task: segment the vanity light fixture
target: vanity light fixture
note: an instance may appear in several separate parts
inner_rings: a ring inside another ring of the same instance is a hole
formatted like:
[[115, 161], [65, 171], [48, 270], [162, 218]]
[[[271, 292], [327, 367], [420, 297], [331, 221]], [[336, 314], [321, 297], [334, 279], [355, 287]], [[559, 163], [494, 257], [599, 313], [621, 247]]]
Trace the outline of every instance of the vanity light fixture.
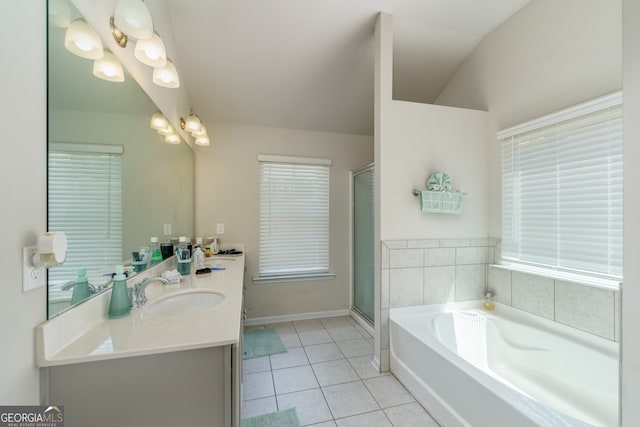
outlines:
[[92, 27], [83, 19], [79, 18], [72, 22], [66, 31], [64, 45], [69, 51], [80, 57], [88, 59], [100, 59], [103, 55], [103, 47], [101, 39]]
[[165, 142], [169, 143], [170, 144], [179, 144], [180, 142], [180, 138], [176, 133], [172, 133], [170, 134], [165, 136]]
[[175, 134], [175, 130], [171, 124], [167, 124], [167, 126], [163, 128], [158, 129], [157, 132], [161, 135], [162, 135], [166, 136], [171, 134]]
[[119, 0], [114, 13], [114, 25], [122, 32], [138, 40], [151, 38], [153, 35], [153, 25], [151, 15], [147, 7], [142, 0]]
[[202, 123], [198, 116], [194, 113], [192, 108], [190, 113], [186, 120], [181, 117], [180, 120], [180, 125], [181, 129], [186, 130], [191, 133], [200, 132], [202, 128]]
[[104, 80], [115, 82], [124, 82], [124, 72], [121, 64], [112, 52], [105, 48], [103, 57], [99, 59], [94, 60], [93, 69], [93, 75]]
[[168, 59], [164, 67], [158, 67], [154, 68], [153, 73], [153, 82], [157, 85], [167, 88], [176, 88], [180, 86], [179, 76], [176, 68], [174, 64]]
[[150, 127], [153, 129], [158, 130], [166, 128], [169, 124], [167, 118], [159, 111], [158, 111], [153, 114], [151, 118]]
[[209, 135], [204, 134], [206, 135], [196, 137], [195, 139], [195, 143], [198, 145], [203, 146], [209, 146], [210, 144], [210, 140], [208, 136]]
[[141, 39], [137, 40], [134, 52], [135, 57], [144, 64], [153, 67], [162, 67], [166, 66], [167, 60], [166, 50], [163, 41], [155, 31], [150, 39]]

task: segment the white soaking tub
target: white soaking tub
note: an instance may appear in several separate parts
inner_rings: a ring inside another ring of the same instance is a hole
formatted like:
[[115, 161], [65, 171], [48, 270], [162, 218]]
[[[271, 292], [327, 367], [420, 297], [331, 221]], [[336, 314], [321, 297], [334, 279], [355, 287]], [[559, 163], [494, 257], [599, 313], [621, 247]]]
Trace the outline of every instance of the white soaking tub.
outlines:
[[551, 426], [618, 426], [618, 363], [619, 347], [617, 343], [499, 304], [494, 311], [484, 311], [478, 301], [471, 302], [390, 309], [390, 356], [391, 370], [443, 426], [502, 427]]

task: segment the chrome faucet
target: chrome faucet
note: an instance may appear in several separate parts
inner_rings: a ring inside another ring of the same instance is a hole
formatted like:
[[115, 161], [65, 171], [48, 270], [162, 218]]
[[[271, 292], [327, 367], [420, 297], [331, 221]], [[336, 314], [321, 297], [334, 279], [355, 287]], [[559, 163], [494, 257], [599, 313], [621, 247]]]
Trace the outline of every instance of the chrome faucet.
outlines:
[[170, 282], [166, 279], [158, 276], [159, 277], [153, 277], [147, 278], [140, 282], [134, 285], [131, 291], [132, 295], [132, 305], [138, 308], [142, 307], [147, 301], [147, 298], [145, 294], [145, 288], [151, 283], [157, 281], [167, 286]]
[[[103, 285], [97, 286], [94, 285], [90, 283], [88, 283], [89, 289], [90, 287], [90, 292], [92, 295], [97, 293], [107, 288], [110, 283], [111, 282], [108, 282]], [[63, 284], [60, 289], [63, 291], [67, 291], [73, 288], [76, 284], [75, 280], [71, 280]]]

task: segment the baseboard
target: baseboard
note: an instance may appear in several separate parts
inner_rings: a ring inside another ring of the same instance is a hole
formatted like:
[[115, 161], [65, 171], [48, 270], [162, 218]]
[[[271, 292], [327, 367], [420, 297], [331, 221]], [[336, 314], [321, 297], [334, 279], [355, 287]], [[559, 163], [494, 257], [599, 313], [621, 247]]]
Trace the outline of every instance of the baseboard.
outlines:
[[341, 310], [336, 310], [319, 312], [301, 313], [285, 315], [261, 317], [248, 319], [245, 320], [245, 326], [250, 326], [272, 324], [286, 322], [321, 318], [345, 316], [350, 315], [350, 310], [346, 309]]

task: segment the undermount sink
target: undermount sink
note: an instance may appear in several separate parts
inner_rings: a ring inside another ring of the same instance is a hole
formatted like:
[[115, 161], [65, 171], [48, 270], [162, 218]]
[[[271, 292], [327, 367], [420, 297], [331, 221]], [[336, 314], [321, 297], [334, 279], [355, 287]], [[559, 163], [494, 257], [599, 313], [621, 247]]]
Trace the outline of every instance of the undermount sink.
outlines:
[[148, 302], [144, 307], [144, 315], [149, 316], [173, 316], [197, 312], [202, 312], [210, 309], [222, 303], [225, 299], [225, 295], [221, 291], [212, 290], [198, 289], [173, 293]]

